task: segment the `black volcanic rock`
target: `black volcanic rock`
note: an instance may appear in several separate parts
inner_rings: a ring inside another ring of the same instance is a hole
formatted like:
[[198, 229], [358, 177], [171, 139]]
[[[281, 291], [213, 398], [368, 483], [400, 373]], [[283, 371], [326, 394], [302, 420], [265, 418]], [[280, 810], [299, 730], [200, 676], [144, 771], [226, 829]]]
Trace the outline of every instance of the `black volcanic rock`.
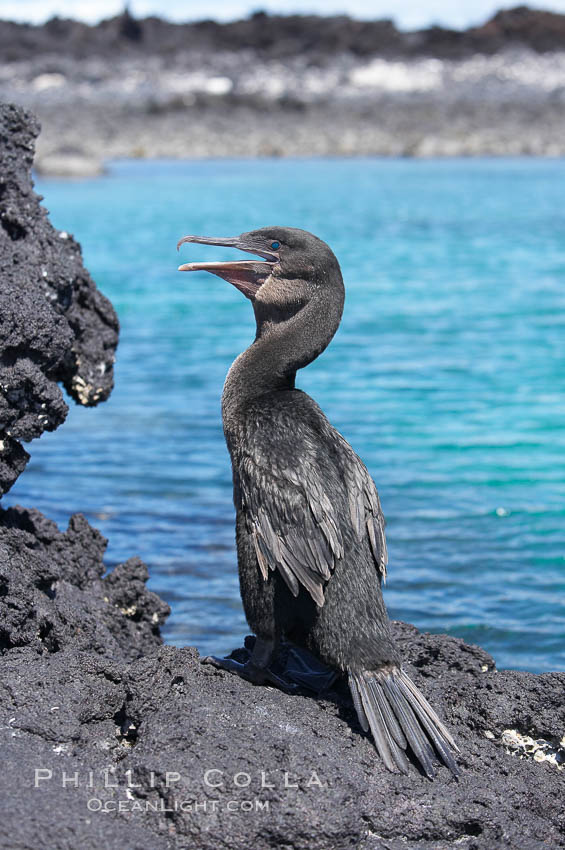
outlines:
[[126, 7], [119, 20], [119, 31], [120, 37], [133, 42], [140, 42], [143, 37], [143, 30], [139, 21], [131, 15], [128, 7]]
[[541, 675], [496, 670], [489, 655], [456, 639], [419, 634], [414, 628], [397, 623], [394, 632], [403, 645], [407, 670], [445, 717], [461, 748], [459, 781], [443, 767], [431, 783], [413, 767], [408, 776], [389, 774], [377, 756], [370, 740], [360, 731], [346, 690], [340, 687], [323, 698], [285, 694], [273, 688], [256, 687], [232, 675], [201, 664], [196, 650], [160, 646], [126, 667], [107, 656], [67, 646], [41, 656], [30, 647], [9, 649], [0, 663], [0, 703], [5, 721], [0, 727], [0, 741], [5, 769], [0, 773], [0, 799], [14, 801], [2, 814], [2, 827], [12, 839], [0, 847], [44, 848], [108, 847], [237, 849], [290, 847], [302, 850], [449, 848], [533, 850], [565, 847], [565, 816], [562, 805], [563, 774], [552, 764], [513, 754], [501, 737], [509, 727], [557, 747], [565, 722], [562, 698], [565, 674]]
[[201, 664], [196, 650], [161, 646], [158, 631], [167, 607], [144, 588], [145, 570], [132, 560], [102, 579], [104, 540], [79, 516], [73, 517], [65, 534], [36, 512], [11, 509], [0, 513], [0, 652], [0, 742], [4, 764], [0, 776], [0, 848], [38, 850], [47, 846], [63, 850], [134, 847], [140, 850], [195, 848], [240, 850], [291, 847], [301, 850], [448, 848], [454, 846], [524, 850], [564, 846], [563, 775], [554, 764], [516, 755], [503, 743], [503, 733], [510, 727], [558, 750], [565, 723], [564, 674], [536, 675], [496, 670], [492, 659], [482, 650], [450, 637], [423, 635], [400, 622], [393, 625], [410, 674], [445, 717], [461, 748], [459, 781], [442, 766], [431, 783], [413, 767], [408, 777], [387, 773], [369, 738], [360, 731], [347, 690], [342, 684], [322, 698], [286, 694], [272, 688], [256, 687], [226, 672]]
[[57, 383], [61, 382], [73, 399], [82, 405], [94, 405], [108, 397], [113, 385], [113, 365], [118, 336], [118, 320], [110, 303], [98, 290], [82, 263], [80, 247], [68, 233], [55, 231], [33, 188], [31, 178], [35, 139], [40, 129], [33, 116], [14, 106], [0, 104], [0, 338], [0, 495], [9, 489], [26, 464], [27, 456], [19, 441], [28, 441], [58, 427], [66, 418], [67, 406]]
[[39, 26], [0, 21], [0, 59], [7, 62], [36, 58], [44, 54], [59, 54], [82, 59], [86, 57], [132, 55], [141, 51], [146, 55], [165, 55], [197, 48], [212, 53], [218, 51], [253, 51], [260, 55], [279, 58], [303, 55], [315, 60], [345, 52], [360, 57], [380, 54], [399, 56], [426, 55], [456, 58], [474, 53], [490, 53], [510, 47], [526, 46], [538, 51], [565, 50], [565, 15], [531, 9], [525, 5], [501, 11], [483, 25], [465, 30], [454, 30], [440, 26], [409, 32], [400, 31], [391, 20], [359, 21], [346, 16], [278, 15], [257, 12], [246, 19], [225, 23], [208, 20], [185, 23], [174, 23], [155, 17], [136, 19], [126, 10], [123, 14], [92, 26], [73, 20], [56, 17]]
[[133, 660], [160, 644], [159, 627], [168, 615], [168, 606], [145, 588], [148, 568], [135, 557], [116, 567], [106, 578], [102, 578], [105, 568], [102, 560], [107, 540], [80, 515], [71, 517], [67, 531], [63, 533], [38, 511], [12, 508], [0, 511], [0, 651], [25, 646], [40, 654], [60, 652], [68, 648], [102, 655], [125, 662]]
[[484, 45], [488, 52], [502, 49], [508, 46], [527, 46], [539, 52], [562, 50], [565, 48], [565, 15], [557, 13], [532, 9], [527, 6], [520, 6], [509, 9], [504, 9], [498, 12], [489, 20], [481, 26], [470, 31], [476, 46]]

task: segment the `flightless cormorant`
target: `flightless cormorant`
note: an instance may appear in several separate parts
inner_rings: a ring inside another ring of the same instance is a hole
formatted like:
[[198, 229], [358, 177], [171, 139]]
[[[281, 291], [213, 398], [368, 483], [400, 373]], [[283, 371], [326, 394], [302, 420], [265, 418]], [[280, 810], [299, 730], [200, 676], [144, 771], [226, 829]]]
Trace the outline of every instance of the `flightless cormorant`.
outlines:
[[340, 324], [344, 301], [344, 288], [340, 267], [332, 250], [322, 241], [304, 230], [279, 226], [261, 228], [234, 238], [184, 237], [177, 245], [190, 242], [241, 249], [263, 259], [226, 262], [185, 263], [180, 271], [208, 271], [232, 283], [252, 302], [257, 326], [255, 341], [233, 362], [226, 379], [222, 399], [223, 426], [232, 462], [240, 586], [245, 615], [257, 638], [250, 659], [245, 665], [231, 659], [213, 659], [216, 663], [257, 683], [282, 681], [268, 668], [282, 638], [308, 650], [332, 669], [348, 675], [352, 697], [362, 729], [371, 731], [377, 749], [389, 770], [407, 772], [409, 764], [406, 752], [410, 748], [428, 777], [434, 777], [434, 750], [455, 775], [457, 768], [450, 748], [458, 749], [444, 724], [403, 670], [380, 589], [387, 563], [384, 521], [377, 491], [368, 470], [344, 438], [334, 429], [313, 399], [295, 387], [296, 371], [312, 362], [328, 345]]

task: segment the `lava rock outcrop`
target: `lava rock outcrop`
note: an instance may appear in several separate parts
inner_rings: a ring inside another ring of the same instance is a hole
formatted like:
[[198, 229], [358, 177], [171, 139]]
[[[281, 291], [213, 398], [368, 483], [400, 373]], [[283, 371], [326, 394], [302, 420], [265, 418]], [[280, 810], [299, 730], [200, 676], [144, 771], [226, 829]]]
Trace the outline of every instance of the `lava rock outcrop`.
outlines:
[[64, 420], [68, 411], [59, 382], [77, 403], [90, 406], [106, 399], [112, 390], [114, 355], [118, 340], [118, 320], [110, 303], [98, 290], [82, 263], [80, 247], [70, 235], [53, 227], [33, 188], [31, 177], [35, 139], [40, 131], [37, 121], [28, 113], [12, 105], [0, 105], [0, 479], [0, 495], [8, 491], [25, 466], [28, 456], [21, 444], [57, 428]]

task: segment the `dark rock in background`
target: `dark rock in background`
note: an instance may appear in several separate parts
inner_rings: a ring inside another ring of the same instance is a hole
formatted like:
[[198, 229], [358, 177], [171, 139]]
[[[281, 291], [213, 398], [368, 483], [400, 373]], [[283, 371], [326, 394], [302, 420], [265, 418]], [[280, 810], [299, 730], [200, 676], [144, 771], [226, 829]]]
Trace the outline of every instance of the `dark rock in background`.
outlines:
[[410, 32], [399, 30], [391, 20], [358, 21], [344, 15], [323, 17], [315, 15], [273, 15], [258, 11], [246, 19], [227, 23], [205, 20], [187, 23], [173, 23], [154, 16], [137, 20], [126, 10], [123, 14], [91, 26], [78, 21], [54, 17], [41, 26], [0, 20], [0, 60], [11, 62], [59, 52], [82, 59], [91, 56], [114, 56], [142, 51], [147, 55], [164, 55], [184, 50], [194, 43], [207, 52], [256, 50], [264, 56], [279, 58], [306, 54], [315, 62], [343, 51], [358, 56], [384, 55], [402, 57], [421, 55], [458, 58], [476, 53], [490, 53], [510, 47], [527, 47], [540, 52], [565, 49], [565, 15], [519, 6], [500, 11], [483, 25], [460, 31], [438, 26]]
[[35, 139], [39, 132], [37, 121], [28, 113], [12, 105], [0, 105], [0, 114], [0, 495], [9, 489], [25, 466], [27, 455], [20, 444], [58, 427], [66, 418], [67, 406], [57, 383], [61, 382], [73, 399], [82, 405], [94, 405], [108, 397], [113, 385], [113, 361], [118, 339], [118, 320], [110, 303], [98, 290], [82, 263], [80, 247], [69, 234], [54, 229], [33, 190], [31, 178]]
[[479, 48], [484, 45], [489, 52], [501, 49], [507, 44], [524, 45], [540, 52], [559, 50], [565, 49], [565, 15], [536, 9], [532, 9], [525, 5], [507, 9], [502, 9], [483, 25], [472, 30], [475, 45]]

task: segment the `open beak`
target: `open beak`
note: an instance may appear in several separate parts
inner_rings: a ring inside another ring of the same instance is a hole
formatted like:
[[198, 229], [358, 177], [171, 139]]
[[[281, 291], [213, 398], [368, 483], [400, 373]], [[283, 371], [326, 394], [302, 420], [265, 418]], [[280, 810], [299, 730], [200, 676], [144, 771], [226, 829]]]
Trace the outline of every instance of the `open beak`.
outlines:
[[230, 238], [194, 236], [190, 235], [180, 239], [177, 245], [177, 251], [182, 244], [189, 242], [225, 247], [232, 247], [265, 258], [264, 261], [252, 260], [221, 262], [187, 263], [179, 266], [178, 271], [207, 271], [218, 276], [231, 283], [247, 297], [253, 300], [258, 290], [270, 275], [279, 258], [276, 252], [265, 250], [264, 246], [256, 245], [242, 236]]

